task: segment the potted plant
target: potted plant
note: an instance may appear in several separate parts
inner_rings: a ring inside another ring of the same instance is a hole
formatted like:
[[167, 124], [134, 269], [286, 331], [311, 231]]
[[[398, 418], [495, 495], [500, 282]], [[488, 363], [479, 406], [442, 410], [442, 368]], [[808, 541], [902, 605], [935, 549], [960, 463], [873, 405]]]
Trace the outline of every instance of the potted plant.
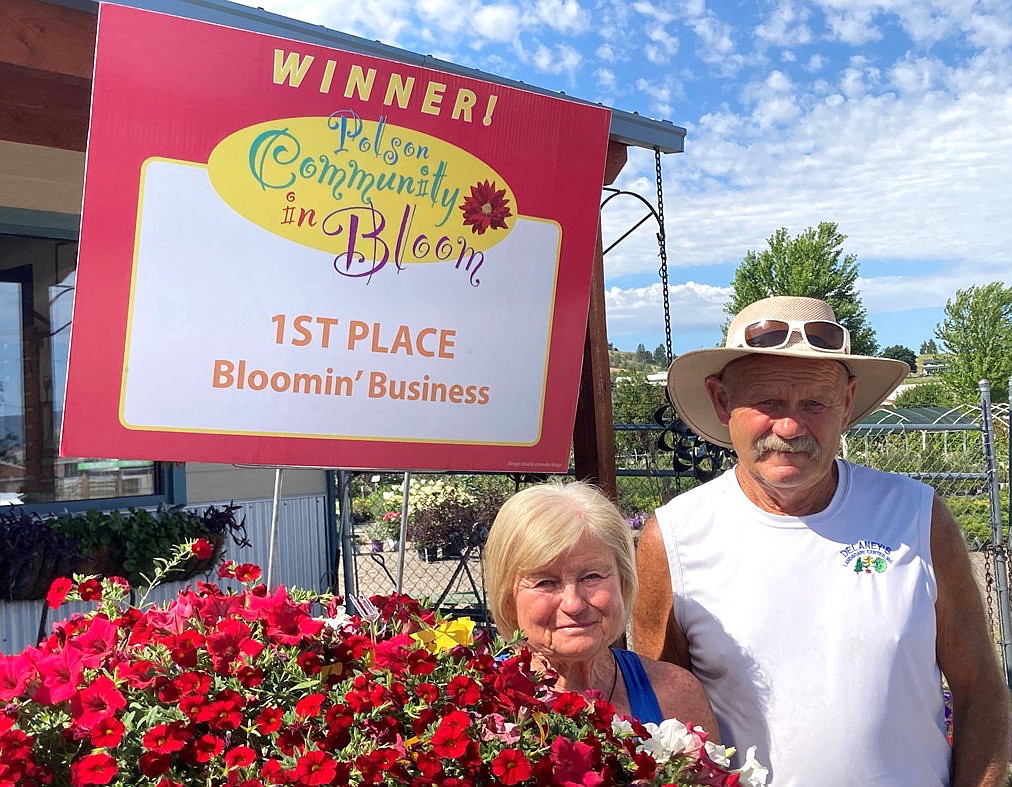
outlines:
[[493, 486], [475, 484], [470, 488], [464, 483], [439, 479], [419, 482], [416, 488], [414, 480], [408, 498], [408, 537], [430, 557], [432, 550], [438, 549], [444, 559], [458, 559], [466, 549], [483, 543], [493, 519], [506, 496], [504, 491]]
[[389, 529], [387, 523], [380, 521], [372, 521], [366, 527], [364, 531], [364, 540], [369, 546], [370, 551], [374, 553], [384, 552], [384, 544]]
[[210, 570], [220, 559], [227, 535], [240, 545], [247, 545], [244, 520], [236, 520], [237, 505], [212, 506], [198, 512], [178, 506], [112, 511], [93, 510], [44, 516], [22, 511], [0, 511], [0, 600], [30, 600], [44, 598], [52, 579], [77, 573], [101, 576], [121, 576], [137, 585], [155, 573], [157, 559], [169, 556], [178, 544], [202, 537], [213, 546], [212, 554], [202, 559], [192, 556], [164, 576], [166, 580], [185, 579]]
[[[53, 608], [66, 599], [92, 601], [97, 608], [62, 623], [41, 644], [18, 655], [0, 655], [0, 703], [0, 783], [7, 785], [172, 785], [179, 787], [362, 785], [506, 784], [527, 787], [546, 784], [679, 785], [686, 787], [721, 784], [761, 787], [767, 776], [750, 749], [742, 771], [730, 772], [725, 748], [708, 741], [704, 732], [671, 719], [658, 726], [618, 717], [605, 699], [557, 690], [552, 675], [534, 670], [531, 652], [487, 634], [467, 619], [448, 620], [406, 596], [355, 597], [358, 615], [348, 616], [333, 596], [281, 586], [268, 591], [256, 566], [226, 561], [218, 575], [243, 585], [238, 594], [204, 582], [161, 604], [131, 603], [121, 581], [80, 578], [60, 581], [48, 595]], [[160, 572], [205, 551], [209, 544], [185, 544], [160, 565]]]

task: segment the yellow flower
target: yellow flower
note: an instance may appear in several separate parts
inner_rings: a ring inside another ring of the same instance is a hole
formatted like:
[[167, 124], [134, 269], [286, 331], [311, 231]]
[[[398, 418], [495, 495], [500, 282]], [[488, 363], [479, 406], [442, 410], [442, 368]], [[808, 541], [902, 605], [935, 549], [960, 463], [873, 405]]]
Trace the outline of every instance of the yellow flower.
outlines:
[[433, 653], [448, 650], [459, 645], [469, 645], [473, 643], [472, 634], [475, 624], [470, 618], [465, 617], [442, 622], [431, 628], [426, 628], [416, 633], [412, 634], [413, 638], [423, 644], [426, 649]]

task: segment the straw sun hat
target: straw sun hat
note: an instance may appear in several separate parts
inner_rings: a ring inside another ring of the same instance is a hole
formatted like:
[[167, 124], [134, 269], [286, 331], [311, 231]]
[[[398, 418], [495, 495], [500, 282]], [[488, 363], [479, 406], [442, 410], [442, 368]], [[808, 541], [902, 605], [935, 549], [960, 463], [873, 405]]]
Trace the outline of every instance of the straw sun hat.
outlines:
[[[853, 409], [848, 428], [879, 406], [909, 373], [908, 363], [899, 360], [850, 354], [849, 334], [835, 327], [836, 319], [831, 305], [819, 299], [794, 296], [776, 296], [757, 301], [745, 307], [730, 323], [725, 347], [687, 352], [675, 358], [668, 369], [668, 390], [677, 412], [695, 433], [709, 442], [731, 448], [729, 429], [718, 419], [705, 384], [706, 377], [720, 373], [730, 362], [747, 355], [766, 355], [837, 361], [844, 363], [857, 381]], [[816, 344], [826, 343], [831, 349], [814, 349], [809, 340]], [[765, 344], [782, 345], [773, 347], [749, 346], [747, 342], [757, 345]]]

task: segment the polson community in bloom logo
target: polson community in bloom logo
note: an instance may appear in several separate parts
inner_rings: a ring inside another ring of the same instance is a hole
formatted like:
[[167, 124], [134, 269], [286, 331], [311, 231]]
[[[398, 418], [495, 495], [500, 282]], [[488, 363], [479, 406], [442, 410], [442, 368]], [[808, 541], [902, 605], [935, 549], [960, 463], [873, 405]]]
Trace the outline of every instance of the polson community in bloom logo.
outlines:
[[875, 541], [862, 539], [840, 551], [844, 559], [844, 566], [851, 567], [854, 574], [869, 574], [884, 573], [893, 562], [891, 555], [892, 548]]

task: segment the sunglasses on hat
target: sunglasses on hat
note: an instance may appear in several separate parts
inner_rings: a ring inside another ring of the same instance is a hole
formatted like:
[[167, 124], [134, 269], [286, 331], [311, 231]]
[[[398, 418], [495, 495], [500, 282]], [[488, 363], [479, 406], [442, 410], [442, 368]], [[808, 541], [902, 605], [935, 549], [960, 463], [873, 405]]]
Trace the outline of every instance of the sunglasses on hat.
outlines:
[[765, 319], [752, 322], [740, 328], [726, 347], [748, 347], [756, 349], [777, 349], [787, 346], [792, 335], [797, 332], [811, 349], [822, 352], [839, 353], [849, 353], [850, 343], [849, 331], [843, 326], [835, 322], [820, 320], [797, 320]]

